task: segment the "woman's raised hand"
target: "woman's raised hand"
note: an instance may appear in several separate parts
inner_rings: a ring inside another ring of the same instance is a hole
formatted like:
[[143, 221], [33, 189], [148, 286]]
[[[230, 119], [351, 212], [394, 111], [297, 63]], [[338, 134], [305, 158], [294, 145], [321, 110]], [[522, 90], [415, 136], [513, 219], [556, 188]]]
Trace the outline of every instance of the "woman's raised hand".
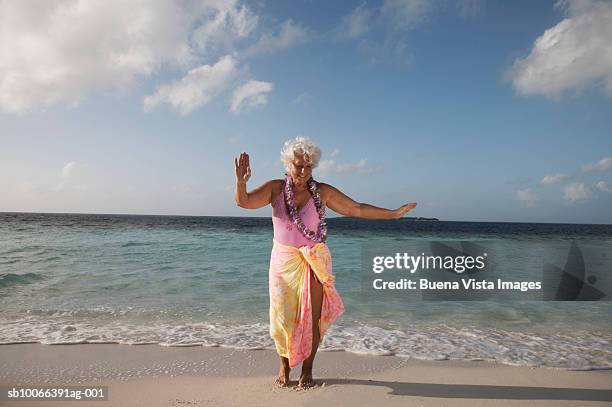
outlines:
[[417, 203], [415, 202], [411, 203], [408, 203], [403, 205], [399, 208], [396, 210], [397, 216], [396, 218], [398, 219], [402, 217], [408, 212], [413, 209], [417, 206]]
[[251, 176], [251, 172], [249, 159], [249, 155], [245, 152], [240, 154], [239, 158], [235, 158], [235, 165], [236, 181], [240, 183], [247, 183], [247, 182]]

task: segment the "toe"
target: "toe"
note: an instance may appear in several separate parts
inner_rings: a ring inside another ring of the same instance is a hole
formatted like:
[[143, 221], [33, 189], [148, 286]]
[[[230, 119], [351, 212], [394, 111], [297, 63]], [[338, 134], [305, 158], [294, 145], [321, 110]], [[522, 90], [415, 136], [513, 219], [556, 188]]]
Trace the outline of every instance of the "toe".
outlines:
[[279, 378], [276, 378], [275, 382], [274, 382], [277, 387], [287, 387], [287, 384], [284, 378], [277, 377]]

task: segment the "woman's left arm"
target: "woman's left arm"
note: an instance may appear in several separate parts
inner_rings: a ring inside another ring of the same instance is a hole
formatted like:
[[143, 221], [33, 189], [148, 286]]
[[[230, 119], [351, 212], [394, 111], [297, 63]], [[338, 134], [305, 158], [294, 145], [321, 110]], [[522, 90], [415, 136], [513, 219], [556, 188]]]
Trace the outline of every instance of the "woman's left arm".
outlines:
[[359, 203], [355, 201], [331, 185], [321, 183], [319, 184], [321, 191], [322, 197], [325, 201], [326, 206], [338, 213], [345, 216], [369, 219], [398, 219], [402, 217], [408, 212], [417, 206], [417, 203], [408, 203], [394, 210], [377, 207], [369, 204]]

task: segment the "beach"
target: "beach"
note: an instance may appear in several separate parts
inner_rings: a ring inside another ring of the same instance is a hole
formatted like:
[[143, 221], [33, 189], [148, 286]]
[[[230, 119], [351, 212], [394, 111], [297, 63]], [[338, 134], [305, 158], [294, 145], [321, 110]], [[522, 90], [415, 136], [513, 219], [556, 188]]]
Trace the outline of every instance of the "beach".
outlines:
[[[0, 346], [0, 386], [52, 386], [87, 385], [108, 386], [108, 401], [78, 401], [78, 406], [233, 406], [237, 405], [262, 406], [312, 405], [351, 406], [603, 406], [612, 405], [612, 370], [581, 371], [505, 365], [483, 361], [426, 361], [390, 356], [359, 355], [347, 352], [321, 352], [317, 357], [314, 373], [317, 387], [305, 390], [294, 387], [300, 369], [292, 370], [290, 387], [281, 389], [273, 387], [274, 375], [278, 368], [277, 356], [273, 350], [246, 350], [217, 347], [166, 347], [155, 344], [147, 345], [87, 344], [67, 345], [14, 344]], [[26, 406], [59, 405], [58, 401], [2, 401], [3, 406]]]
[[[273, 388], [279, 360], [269, 333], [268, 267], [272, 238], [269, 219], [253, 218], [44, 214], [0, 214], [0, 386], [108, 386], [108, 401], [78, 401], [79, 406], [321, 405], [496, 406], [538, 405], [563, 406], [612, 405], [612, 334], [609, 328], [612, 306], [609, 301], [529, 301], [525, 300], [431, 301], [407, 290], [368, 290], [366, 282], [382, 276], [391, 280], [402, 276], [397, 270], [376, 274], [363, 265], [363, 247], [380, 250], [393, 241], [400, 253], [420, 254], [422, 245], [435, 241], [468, 241], [481, 246], [496, 263], [495, 274], [512, 281], [544, 281], [540, 260], [562, 267], [575, 239], [584, 253], [586, 277], [597, 276], [595, 287], [608, 293], [611, 279], [606, 264], [598, 260], [612, 245], [612, 226], [439, 222], [396, 222], [329, 219], [336, 286], [347, 310], [327, 332], [319, 348], [313, 372], [319, 386], [305, 391], [294, 388], [300, 369], [291, 371], [292, 386], [286, 389]], [[65, 405], [66, 401], [0, 401], [0, 405], [17, 406]]]

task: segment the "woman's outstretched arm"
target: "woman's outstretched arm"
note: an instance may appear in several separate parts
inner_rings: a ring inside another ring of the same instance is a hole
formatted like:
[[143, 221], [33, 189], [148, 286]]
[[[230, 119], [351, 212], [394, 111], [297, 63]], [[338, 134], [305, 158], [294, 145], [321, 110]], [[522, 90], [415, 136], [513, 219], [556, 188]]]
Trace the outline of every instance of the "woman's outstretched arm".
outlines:
[[345, 216], [369, 219], [398, 219], [402, 217], [408, 212], [417, 206], [416, 202], [405, 204], [398, 208], [393, 210], [374, 206], [369, 204], [356, 202], [336, 188], [330, 185], [321, 183], [320, 185], [322, 194], [327, 206], [334, 211]]
[[271, 203], [272, 191], [273, 186], [279, 181], [275, 180], [269, 181], [249, 193], [247, 192], [246, 185], [251, 175], [249, 156], [246, 152], [242, 152], [239, 158], [235, 158], [236, 186], [235, 198], [236, 204], [240, 207], [248, 209], [257, 209]]

